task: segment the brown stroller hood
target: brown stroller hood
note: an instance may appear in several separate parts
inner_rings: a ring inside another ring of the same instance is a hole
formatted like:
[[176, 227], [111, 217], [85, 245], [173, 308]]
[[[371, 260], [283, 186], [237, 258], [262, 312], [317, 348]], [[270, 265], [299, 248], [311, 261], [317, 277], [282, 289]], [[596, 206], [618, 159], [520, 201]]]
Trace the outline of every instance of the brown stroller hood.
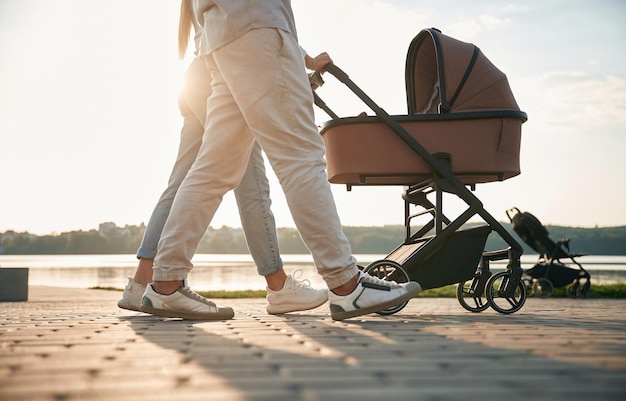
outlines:
[[519, 110], [510, 88], [506, 75], [493, 65], [484, 55], [477, 46], [446, 36], [436, 29], [432, 28], [423, 30], [414, 38], [409, 47], [406, 63], [406, 83], [408, 114], [441, 114], [465, 111], [496, 110], [508, 109]]
[[[476, 46], [450, 38], [433, 28], [420, 31], [410, 43], [406, 63], [406, 82], [408, 115], [389, 116], [352, 82], [343, 71], [335, 76], [343, 80], [377, 115], [340, 118], [329, 114], [334, 119], [323, 124], [321, 132], [326, 146], [327, 171], [330, 182], [351, 185], [414, 185], [433, 181], [435, 168], [427, 156], [445, 159], [449, 169], [463, 184], [473, 184], [504, 180], [520, 174], [519, 158], [521, 138], [521, 126], [528, 118], [519, 108], [511, 92], [506, 76], [484, 57]], [[336, 66], [327, 70], [332, 74]]]

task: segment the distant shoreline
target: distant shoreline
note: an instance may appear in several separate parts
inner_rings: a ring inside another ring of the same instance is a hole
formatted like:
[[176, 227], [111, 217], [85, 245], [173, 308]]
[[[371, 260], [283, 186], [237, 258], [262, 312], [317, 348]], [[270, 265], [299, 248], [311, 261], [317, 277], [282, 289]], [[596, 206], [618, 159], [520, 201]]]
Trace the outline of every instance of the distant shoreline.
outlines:
[[[97, 229], [44, 236], [8, 231], [0, 234], [0, 255], [68, 255], [130, 254], [136, 252], [145, 231], [145, 225], [118, 227], [113, 223], [102, 223]], [[549, 226], [545, 226], [552, 241], [564, 238], [570, 239], [570, 252], [592, 255], [626, 255], [626, 226], [589, 228]], [[406, 228], [402, 225], [388, 225], [386, 226], [362, 227], [344, 226], [343, 230], [355, 254], [386, 254], [392, 251], [403, 242], [406, 235]], [[224, 226], [218, 229], [210, 228], [200, 242], [197, 252], [203, 254], [247, 254], [248, 250], [242, 229]], [[284, 254], [307, 254], [308, 251], [295, 228], [277, 228], [280, 251]], [[497, 233], [493, 232], [487, 238], [484, 250], [498, 250], [509, 247]], [[500, 223], [524, 249], [524, 253], [531, 254], [536, 252], [523, 242], [513, 230], [510, 223]], [[480, 223], [468, 223], [467, 228]]]

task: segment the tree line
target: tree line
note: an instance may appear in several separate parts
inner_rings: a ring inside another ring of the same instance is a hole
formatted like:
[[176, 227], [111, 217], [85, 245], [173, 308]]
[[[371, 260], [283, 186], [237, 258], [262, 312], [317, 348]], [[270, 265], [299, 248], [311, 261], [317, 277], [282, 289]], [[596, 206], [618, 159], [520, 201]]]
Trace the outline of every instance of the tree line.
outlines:
[[[0, 234], [0, 254], [9, 255], [50, 254], [135, 254], [145, 230], [145, 225], [117, 227], [114, 223], [102, 223], [98, 229], [68, 232], [59, 234], [38, 236], [25, 232], [8, 231]], [[569, 238], [571, 252], [595, 255], [626, 255], [626, 226], [599, 228], [583, 228], [552, 226], [546, 226], [551, 239]], [[405, 227], [400, 225], [390, 225], [373, 227], [343, 227], [354, 254], [388, 254], [403, 242], [405, 235]], [[220, 228], [209, 228], [198, 247], [197, 253], [220, 254], [232, 254], [249, 253], [242, 229], [224, 226]], [[277, 228], [280, 250], [284, 254], [298, 254], [309, 253], [295, 228]], [[502, 249], [507, 246], [497, 233], [491, 233], [487, 239], [486, 250]], [[516, 235], [509, 223], [501, 223], [522, 244], [525, 253], [531, 254], [536, 253]]]

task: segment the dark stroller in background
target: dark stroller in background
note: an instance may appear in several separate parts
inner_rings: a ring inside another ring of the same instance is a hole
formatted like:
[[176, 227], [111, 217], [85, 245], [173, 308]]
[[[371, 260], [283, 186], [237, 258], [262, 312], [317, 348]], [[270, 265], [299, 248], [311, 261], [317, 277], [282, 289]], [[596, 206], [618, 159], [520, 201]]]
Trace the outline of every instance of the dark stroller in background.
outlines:
[[[409, 45], [406, 63], [406, 86], [408, 115], [391, 116], [375, 103], [337, 65], [327, 65], [325, 69], [358, 96], [377, 115], [340, 118], [314, 93], [316, 105], [333, 118], [321, 126], [321, 134], [325, 143], [328, 178], [331, 183], [345, 184], [348, 190], [360, 185], [403, 185], [406, 235], [404, 241], [386, 257], [362, 269], [381, 278], [401, 282], [417, 280], [425, 290], [458, 283], [457, 299], [464, 308], [472, 312], [480, 312], [490, 307], [502, 313], [513, 313], [522, 308], [526, 298], [526, 288], [521, 280], [523, 270], [520, 265], [521, 245], [485, 209], [472, 192], [476, 184], [504, 180], [520, 174], [519, 157], [522, 124], [527, 118], [525, 113], [519, 110], [504, 74], [491, 64], [476, 46], [446, 36], [436, 29], [421, 30]], [[458, 197], [468, 208], [451, 221], [443, 212], [443, 193]], [[494, 230], [510, 247], [498, 251], [484, 252], [487, 237]], [[506, 270], [493, 275], [489, 269], [489, 261], [509, 260]], [[467, 220], [477, 215], [488, 225], [470, 226]], [[380, 313], [389, 314], [402, 310], [406, 303]], [[417, 218], [423, 225], [416, 227]]]
[[[575, 258], [585, 255], [570, 253], [569, 239], [564, 238], [554, 242], [549, 236], [547, 230], [535, 216], [527, 212], [521, 212], [517, 207], [506, 211], [513, 229], [523, 241], [539, 254], [538, 260], [533, 267], [524, 272], [529, 277], [523, 277], [529, 296], [548, 297], [552, 295], [554, 288], [567, 286], [567, 295], [571, 297], [580, 297], [585, 298], [590, 295], [590, 275]], [[578, 268], [572, 268], [562, 263], [561, 259], [569, 258]]]

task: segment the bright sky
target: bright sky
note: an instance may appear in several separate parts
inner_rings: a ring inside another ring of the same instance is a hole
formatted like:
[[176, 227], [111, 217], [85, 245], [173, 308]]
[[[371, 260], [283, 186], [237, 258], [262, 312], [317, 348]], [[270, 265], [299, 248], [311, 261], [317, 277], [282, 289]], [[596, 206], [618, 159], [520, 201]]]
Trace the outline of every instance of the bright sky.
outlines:
[[[165, 186], [176, 152], [181, 124], [176, 99], [189, 58], [177, 61], [176, 41], [179, 1], [170, 0], [1, 0], [0, 11], [0, 232], [11, 230], [44, 234], [97, 228], [99, 223], [111, 221], [119, 225], [146, 223], [154, 205]], [[626, 225], [626, 156], [626, 51], [626, 3], [621, 0], [483, 1], [452, 0], [432, 3], [406, 0], [293, 0], [300, 41], [312, 56], [327, 50], [336, 63], [367, 93], [390, 114], [405, 114], [404, 63], [409, 42], [422, 28], [437, 27], [449, 36], [478, 45], [490, 61], [507, 74], [517, 102], [530, 118], [522, 130], [521, 175], [503, 182], [479, 185], [475, 193], [495, 219], [507, 221], [505, 210], [515, 206], [534, 214], [547, 224], [589, 227]], [[344, 226], [403, 224], [402, 187], [359, 187], [348, 193], [342, 185], [332, 185], [338, 209]], [[339, 82], [329, 76], [318, 94], [342, 117], [369, 110]], [[294, 226], [279, 185], [272, 174], [273, 209], [279, 227]], [[240, 226], [233, 196], [227, 196], [211, 226]], [[318, 124], [329, 118], [318, 109]], [[450, 200], [448, 213], [454, 214], [455, 202]]]

